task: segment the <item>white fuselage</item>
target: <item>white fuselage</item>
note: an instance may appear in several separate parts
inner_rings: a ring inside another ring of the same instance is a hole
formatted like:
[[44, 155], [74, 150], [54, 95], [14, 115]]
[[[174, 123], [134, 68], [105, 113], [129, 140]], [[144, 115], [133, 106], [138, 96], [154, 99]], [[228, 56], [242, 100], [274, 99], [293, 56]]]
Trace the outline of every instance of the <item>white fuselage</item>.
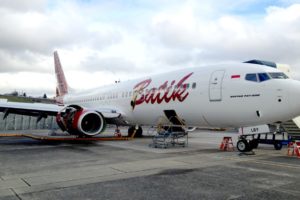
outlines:
[[259, 82], [245, 80], [246, 74], [271, 73], [281, 72], [276, 69], [260, 65], [239, 63], [237, 64], [212, 66], [186, 69], [130, 81], [122, 82], [92, 90], [88, 92], [80, 94], [69, 94], [64, 97], [64, 103], [67, 105], [74, 104], [89, 108], [102, 108], [113, 109], [122, 114], [123, 118], [131, 124], [148, 125], [156, 125], [162, 117], [165, 117], [164, 110], [172, 110], [176, 111], [177, 115], [185, 121], [188, 126], [207, 127], [233, 127], [252, 126], [260, 124], [266, 124], [289, 120], [300, 115], [300, 82], [292, 79], [283, 79], [271, 78], [267, 80]]

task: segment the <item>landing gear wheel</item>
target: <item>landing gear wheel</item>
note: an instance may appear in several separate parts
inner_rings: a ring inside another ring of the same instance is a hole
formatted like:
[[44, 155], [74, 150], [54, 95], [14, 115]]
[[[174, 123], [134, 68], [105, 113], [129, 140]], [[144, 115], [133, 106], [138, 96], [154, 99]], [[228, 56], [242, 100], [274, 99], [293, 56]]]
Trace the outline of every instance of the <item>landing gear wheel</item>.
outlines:
[[[142, 134], [143, 132], [142, 127], [139, 126], [135, 133], [134, 137], [142, 137], [143, 135]], [[134, 133], [136, 127], [135, 126], [131, 126], [130, 128], [129, 126], [128, 133], [128, 137], [132, 137], [132, 136]]]
[[274, 146], [275, 150], [281, 150], [283, 145], [282, 144], [282, 143], [278, 141], [274, 141]]
[[143, 136], [142, 133], [143, 135], [143, 131], [142, 127], [139, 126], [136, 132], [135, 137], [143, 137]]
[[247, 140], [239, 140], [237, 143], [237, 149], [241, 152], [246, 152], [250, 151], [249, 148], [250, 150], [249, 146], [249, 142], [248, 144]]

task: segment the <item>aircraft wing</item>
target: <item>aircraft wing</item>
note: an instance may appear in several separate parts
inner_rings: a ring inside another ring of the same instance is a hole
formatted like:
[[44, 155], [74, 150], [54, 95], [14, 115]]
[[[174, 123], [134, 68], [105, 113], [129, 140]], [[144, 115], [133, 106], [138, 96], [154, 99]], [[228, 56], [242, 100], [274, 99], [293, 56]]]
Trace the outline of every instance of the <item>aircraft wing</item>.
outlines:
[[63, 109], [63, 106], [56, 105], [52, 104], [36, 103], [28, 103], [10, 102], [0, 102], [0, 112], [4, 112], [5, 113], [4, 118], [6, 118], [8, 114], [17, 114], [31, 116], [47, 117], [48, 116], [56, 116], [56, 115], [59, 111]]
[[[50, 116], [56, 116], [58, 112], [62, 110], [65, 106], [55, 105], [56, 104], [35, 103], [29, 103], [9, 102], [0, 102], [0, 112], [4, 112], [5, 113], [4, 118], [6, 118], [8, 114], [17, 114], [31, 116], [45, 117]], [[100, 108], [95, 110], [96, 111], [101, 112], [105, 119], [106, 118], [117, 118], [121, 116], [121, 113], [116, 111], [117, 110], [106, 108]], [[93, 110], [95, 109], [90, 109]]]
[[42, 118], [46, 118], [49, 116], [57, 116], [56, 121], [58, 125], [63, 131], [67, 131], [72, 134], [85, 134], [89, 136], [93, 136], [102, 132], [105, 128], [105, 124], [127, 125], [127, 123], [121, 115], [121, 112], [117, 112], [116, 110], [108, 108], [93, 109], [84, 107], [77, 105], [61, 106], [53, 104], [37, 103], [2, 102], [0, 100], [0, 112], [4, 112], [3, 119], [6, 119], [9, 114], [17, 114], [31, 116], [36, 116], [38, 123]]

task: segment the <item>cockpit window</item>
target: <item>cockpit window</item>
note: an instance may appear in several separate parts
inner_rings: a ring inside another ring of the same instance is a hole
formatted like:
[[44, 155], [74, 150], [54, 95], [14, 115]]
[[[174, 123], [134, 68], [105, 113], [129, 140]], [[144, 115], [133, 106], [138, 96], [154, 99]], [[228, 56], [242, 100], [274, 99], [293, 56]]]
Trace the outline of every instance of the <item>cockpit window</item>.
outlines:
[[270, 79], [269, 75], [266, 73], [258, 73], [259, 81], [262, 82]]
[[271, 72], [268, 74], [272, 77], [270, 78], [277, 79], [288, 79], [288, 76], [285, 74], [281, 72]]
[[254, 72], [254, 74], [246, 74], [246, 75], [245, 79], [249, 81], [257, 82], [257, 76]]
[[288, 79], [289, 77], [285, 74], [282, 72], [271, 72], [267, 73], [252, 73], [246, 74], [245, 79], [245, 80], [255, 82], [261, 82], [271, 79]]

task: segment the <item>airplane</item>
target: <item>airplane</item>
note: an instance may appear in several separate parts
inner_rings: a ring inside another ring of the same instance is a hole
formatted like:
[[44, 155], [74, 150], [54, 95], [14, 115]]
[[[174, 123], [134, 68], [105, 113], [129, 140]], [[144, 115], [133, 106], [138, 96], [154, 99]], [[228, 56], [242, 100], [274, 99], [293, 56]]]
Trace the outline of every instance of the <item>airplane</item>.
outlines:
[[[4, 118], [11, 113], [37, 116], [38, 120], [50, 116], [56, 116], [56, 121], [61, 130], [80, 137], [92, 137], [102, 133], [105, 129], [107, 124], [125, 125], [129, 126], [128, 131], [129, 135], [135, 134], [140, 137], [143, 131], [141, 126], [150, 125], [156, 125], [161, 118], [165, 118], [175, 125], [184, 124], [189, 127], [235, 128], [248, 127], [264, 124], [279, 124], [300, 115], [300, 103], [299, 99], [300, 93], [300, 81], [291, 79], [283, 72], [266, 64], [259, 64], [252, 62], [222, 64], [184, 69], [133, 80], [126, 81], [105, 86], [80, 93], [71, 91], [65, 77], [57, 51], [54, 54], [55, 72], [57, 80], [56, 97], [58, 105], [18, 103], [6, 102], [0, 104], [0, 111], [5, 113]], [[240, 139], [237, 144], [238, 150], [244, 152], [252, 150], [251, 141]]]

